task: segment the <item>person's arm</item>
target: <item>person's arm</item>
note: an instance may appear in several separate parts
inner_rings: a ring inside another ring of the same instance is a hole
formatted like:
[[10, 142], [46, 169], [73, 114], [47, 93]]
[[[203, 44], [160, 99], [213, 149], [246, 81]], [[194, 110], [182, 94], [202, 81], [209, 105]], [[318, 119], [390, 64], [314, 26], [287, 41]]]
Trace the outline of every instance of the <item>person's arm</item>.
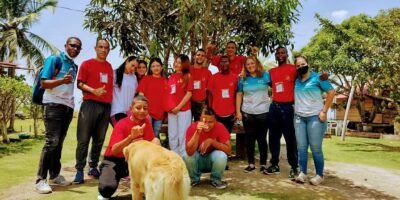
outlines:
[[202, 130], [196, 129], [193, 135], [190, 140], [186, 143], [186, 152], [188, 156], [191, 156], [197, 151], [199, 143], [199, 138], [201, 131]]
[[72, 70], [71, 68], [64, 76], [62, 79], [51, 80], [49, 79], [42, 79], [41, 82], [41, 87], [44, 89], [51, 89], [64, 84], [69, 84], [73, 82], [73, 78], [71, 74]]
[[239, 121], [243, 120], [242, 119], [241, 108], [243, 96], [243, 92], [237, 92], [236, 95], [236, 119]]
[[192, 95], [192, 91], [187, 91], [185, 95], [180, 102], [175, 108], [170, 111], [175, 114], [179, 112], [182, 108], [190, 99]]
[[136, 141], [143, 140], [143, 131], [146, 125], [146, 124], [141, 125], [143, 126], [135, 126], [131, 129], [131, 133], [124, 139], [114, 144], [111, 149], [113, 155], [117, 155], [121, 153], [122, 153], [123, 148]]
[[333, 89], [330, 90], [326, 92], [327, 95], [325, 103], [319, 115], [319, 120], [323, 122], [327, 120], [327, 114], [328, 110], [332, 104], [335, 94], [335, 90]]
[[231, 153], [231, 147], [230, 140], [225, 141], [227, 142], [222, 143], [217, 141], [216, 139], [209, 138], [206, 140], [201, 144], [200, 145], [200, 152], [201, 154], [205, 154], [209, 152], [206, 152], [210, 145], [212, 145], [213, 149], [216, 150], [220, 150], [227, 154], [229, 156]]
[[93, 95], [100, 97], [98, 96], [102, 96], [106, 94], [105, 85], [102, 86], [104, 87], [94, 88], [93, 88], [86, 84], [80, 81], [78, 81], [78, 88], [84, 92], [85, 93], [90, 93], [95, 94]]

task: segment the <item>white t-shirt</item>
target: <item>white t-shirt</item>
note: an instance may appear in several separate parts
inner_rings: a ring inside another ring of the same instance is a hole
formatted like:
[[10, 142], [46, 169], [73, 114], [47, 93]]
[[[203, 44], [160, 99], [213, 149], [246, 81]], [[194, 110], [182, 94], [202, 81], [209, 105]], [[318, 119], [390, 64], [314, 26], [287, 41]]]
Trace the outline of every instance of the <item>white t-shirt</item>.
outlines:
[[120, 89], [116, 83], [116, 74], [114, 69], [114, 75], [113, 94], [113, 98], [111, 106], [111, 112], [110, 116], [112, 116], [118, 113], [126, 113], [128, 112], [136, 92], [138, 85], [137, 79], [135, 75], [133, 74], [123, 74], [123, 78], [122, 83]]

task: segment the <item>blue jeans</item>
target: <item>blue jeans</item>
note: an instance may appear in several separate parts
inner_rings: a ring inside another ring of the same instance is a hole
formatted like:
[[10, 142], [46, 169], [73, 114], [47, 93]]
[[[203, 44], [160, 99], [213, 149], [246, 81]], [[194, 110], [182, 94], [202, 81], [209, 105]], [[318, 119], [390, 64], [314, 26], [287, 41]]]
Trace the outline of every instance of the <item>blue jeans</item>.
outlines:
[[185, 163], [188, 170], [191, 181], [200, 181], [201, 174], [204, 173], [211, 172], [210, 177], [211, 181], [220, 181], [221, 179], [227, 163], [227, 156], [223, 151], [217, 150], [215, 150], [211, 152], [211, 153], [204, 156], [202, 155], [197, 151], [191, 156], [185, 155], [187, 156], [183, 156], [183, 159]]
[[159, 130], [162, 124], [163, 120], [157, 120], [151, 117], [151, 119], [153, 130], [154, 133], [157, 138], [160, 138], [160, 135], [159, 137], [160, 133]]
[[307, 174], [308, 150], [308, 146], [310, 146], [313, 158], [316, 171], [316, 174], [322, 177], [323, 176], [324, 162], [324, 158], [322, 148], [322, 143], [325, 131], [327, 127], [327, 122], [320, 122], [318, 115], [307, 117], [303, 117], [296, 115], [294, 120], [296, 137], [300, 169], [301, 172]]
[[46, 131], [45, 132], [45, 136], [46, 140], [41, 153], [37, 175], [38, 180], [46, 179], [49, 172], [50, 177], [48, 178], [52, 179], [56, 178], [59, 174], [61, 169], [61, 163], [60, 161], [62, 153], [63, 143], [67, 133], [69, 125], [72, 119], [73, 115], [73, 109], [67, 106], [60, 104], [53, 103], [44, 104], [43, 118]]
[[292, 104], [282, 104], [273, 102], [270, 106], [269, 112], [269, 116], [270, 121], [269, 126], [269, 144], [271, 155], [271, 159], [270, 161], [272, 165], [278, 165], [279, 161], [280, 149], [280, 141], [283, 133], [286, 144], [287, 155], [288, 161], [292, 169], [297, 169], [298, 163], [295, 132], [293, 124], [294, 113], [294, 109]]

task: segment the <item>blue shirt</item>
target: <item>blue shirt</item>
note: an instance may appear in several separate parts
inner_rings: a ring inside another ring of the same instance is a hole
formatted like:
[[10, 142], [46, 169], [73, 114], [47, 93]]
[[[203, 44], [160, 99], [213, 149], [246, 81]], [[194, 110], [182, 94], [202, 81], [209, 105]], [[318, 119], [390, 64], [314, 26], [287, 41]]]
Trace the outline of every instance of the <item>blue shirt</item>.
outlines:
[[267, 71], [263, 71], [262, 77], [253, 77], [249, 75], [245, 78], [247, 79], [240, 78], [238, 85], [238, 92], [243, 92], [243, 99], [241, 108], [243, 112], [250, 114], [260, 114], [265, 113], [269, 111], [270, 99], [268, 93], [268, 84], [271, 82], [269, 74]]
[[319, 73], [311, 72], [309, 77], [303, 81], [299, 78], [296, 79], [295, 84], [295, 113], [300, 116], [305, 117], [313, 116], [315, 115], [319, 115], [323, 107], [323, 100], [322, 93], [333, 89], [331, 83], [327, 80], [323, 81], [319, 80]]
[[51, 89], [46, 89], [43, 96], [43, 103], [55, 103], [65, 105], [69, 107], [74, 108], [74, 98], [73, 93], [74, 87], [74, 83], [76, 79], [77, 71], [77, 65], [71, 59], [66, 56], [64, 52], [59, 55], [61, 59], [62, 65], [60, 70], [54, 78], [55, 71], [56, 57], [57, 56], [53, 55], [48, 57], [45, 61], [43, 68], [42, 74], [40, 78], [44, 80], [61, 79], [67, 74], [71, 68], [71, 74], [73, 77], [73, 82], [69, 84], [63, 84], [58, 86]]

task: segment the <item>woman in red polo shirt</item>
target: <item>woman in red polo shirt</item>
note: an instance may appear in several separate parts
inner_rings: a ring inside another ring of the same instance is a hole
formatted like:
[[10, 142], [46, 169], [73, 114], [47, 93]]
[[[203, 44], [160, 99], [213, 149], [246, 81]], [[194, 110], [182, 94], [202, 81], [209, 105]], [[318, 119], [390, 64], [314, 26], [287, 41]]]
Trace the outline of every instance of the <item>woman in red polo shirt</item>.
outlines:
[[164, 96], [167, 90], [167, 80], [164, 76], [163, 68], [162, 66], [162, 62], [160, 58], [152, 58], [150, 61], [148, 75], [143, 78], [140, 83], [138, 89], [139, 94], [143, 95], [148, 98], [149, 102], [149, 116], [150, 114], [153, 130], [157, 138], [159, 138], [159, 130], [161, 126], [162, 122], [164, 118], [164, 110], [163, 105], [159, 102], [164, 99]]
[[189, 72], [189, 68], [190, 64], [189, 59], [187, 55], [181, 54], [175, 59], [174, 64], [174, 68], [175, 72], [171, 75], [168, 81], [168, 91], [166, 97], [165, 105], [165, 109], [168, 113], [168, 127], [169, 141], [170, 149], [182, 156], [186, 155], [185, 144], [185, 133], [191, 122], [192, 115], [190, 110], [191, 106], [190, 99], [192, 95], [193, 85], [193, 80]]

